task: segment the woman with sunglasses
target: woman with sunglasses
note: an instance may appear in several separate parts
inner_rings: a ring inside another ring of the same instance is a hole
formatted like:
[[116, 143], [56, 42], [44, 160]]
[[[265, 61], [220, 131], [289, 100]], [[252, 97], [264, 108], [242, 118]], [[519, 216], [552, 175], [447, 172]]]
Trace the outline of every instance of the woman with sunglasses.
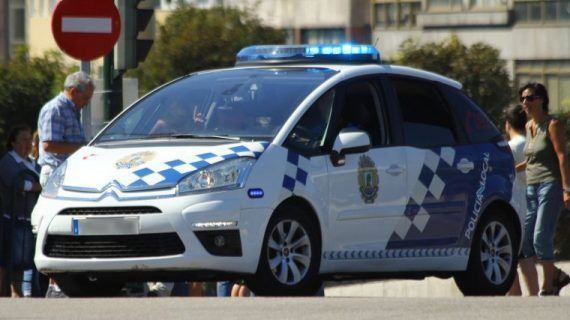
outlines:
[[540, 292], [540, 296], [551, 295], [558, 295], [562, 287], [570, 283], [570, 276], [554, 266], [553, 242], [559, 213], [563, 203], [566, 209], [570, 209], [570, 187], [568, 162], [566, 154], [566, 141], [564, 125], [557, 119], [548, 114], [549, 97], [545, 86], [539, 83], [529, 83], [519, 89], [519, 96], [525, 112], [529, 120], [526, 125], [526, 141], [524, 149], [525, 162], [516, 166], [519, 168], [526, 167], [527, 193], [527, 204], [528, 208], [524, 224], [524, 234], [521, 265], [529, 266], [529, 272], [523, 272], [531, 295], [536, 295], [538, 290], [538, 280], [535, 261], [539, 262], [543, 269], [543, 281]]

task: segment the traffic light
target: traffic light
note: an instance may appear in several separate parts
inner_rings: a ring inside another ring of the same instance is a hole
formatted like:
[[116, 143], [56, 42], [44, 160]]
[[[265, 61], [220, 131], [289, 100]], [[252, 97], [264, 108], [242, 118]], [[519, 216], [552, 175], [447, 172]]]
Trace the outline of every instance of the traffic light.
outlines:
[[136, 68], [141, 61], [144, 61], [150, 50], [154, 41], [155, 25], [154, 10], [156, 6], [157, 0], [115, 0], [121, 16], [122, 31], [115, 49], [115, 69], [122, 70]]

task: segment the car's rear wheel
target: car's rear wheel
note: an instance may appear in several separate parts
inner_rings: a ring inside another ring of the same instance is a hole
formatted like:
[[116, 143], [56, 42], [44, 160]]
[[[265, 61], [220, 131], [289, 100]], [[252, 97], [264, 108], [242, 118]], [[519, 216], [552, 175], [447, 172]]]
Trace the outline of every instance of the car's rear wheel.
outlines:
[[455, 281], [462, 293], [467, 296], [476, 295], [504, 295], [508, 291], [512, 284], [515, 276], [518, 259], [518, 239], [513, 222], [508, 216], [500, 212], [491, 212], [482, 218], [477, 228], [473, 239], [467, 271], [455, 275]]
[[119, 295], [124, 285], [124, 282], [100, 279], [81, 274], [67, 274], [65, 275], [57, 275], [53, 277], [56, 282], [61, 289], [63, 293], [70, 297], [111, 297]]
[[310, 213], [304, 207], [290, 203], [279, 208], [270, 221], [264, 237], [264, 241], [257, 273], [247, 281], [247, 285], [256, 295], [265, 296], [290, 296], [313, 295], [320, 289], [322, 282], [318, 276], [320, 261], [321, 246], [317, 228], [310, 217]]

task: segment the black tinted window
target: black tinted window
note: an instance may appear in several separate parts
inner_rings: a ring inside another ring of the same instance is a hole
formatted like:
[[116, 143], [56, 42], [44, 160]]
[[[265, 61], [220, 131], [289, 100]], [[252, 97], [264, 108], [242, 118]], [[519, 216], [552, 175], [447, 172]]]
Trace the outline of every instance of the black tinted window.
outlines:
[[444, 86], [443, 91], [449, 103], [459, 119], [462, 119], [462, 125], [470, 142], [475, 143], [489, 142], [492, 139], [500, 135], [499, 131], [485, 113], [474, 102], [461, 91], [457, 89]]
[[301, 118], [298, 123], [291, 132], [286, 142], [287, 146], [292, 148], [306, 155], [319, 154], [324, 143], [325, 132], [328, 127], [335, 96], [335, 91], [331, 90], [318, 99]]
[[406, 144], [418, 147], [430, 147], [452, 145], [456, 143], [453, 118], [437, 90], [435, 86], [430, 83], [422, 81], [397, 77], [392, 79], [392, 83], [395, 90], [402, 113]]

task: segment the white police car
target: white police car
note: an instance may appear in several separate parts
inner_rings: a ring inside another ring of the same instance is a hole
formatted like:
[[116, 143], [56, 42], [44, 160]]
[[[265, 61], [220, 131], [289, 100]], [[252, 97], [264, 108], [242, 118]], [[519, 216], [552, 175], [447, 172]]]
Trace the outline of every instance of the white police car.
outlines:
[[54, 172], [33, 213], [33, 225], [38, 233], [35, 262], [40, 271], [55, 278], [66, 293], [72, 296], [115, 294], [126, 280], [243, 279], [257, 295], [293, 295], [314, 294], [325, 279], [396, 277], [453, 276], [464, 295], [504, 294], [512, 283], [521, 239], [521, 216], [510, 203], [514, 175], [513, 158], [499, 132], [480, 108], [460, 90], [460, 83], [429, 72], [380, 64], [379, 54], [373, 46], [355, 45], [323, 46], [257, 46], [244, 49], [238, 54], [236, 68], [199, 72], [174, 81], [151, 92], [122, 113], [88, 145], [74, 154]]

